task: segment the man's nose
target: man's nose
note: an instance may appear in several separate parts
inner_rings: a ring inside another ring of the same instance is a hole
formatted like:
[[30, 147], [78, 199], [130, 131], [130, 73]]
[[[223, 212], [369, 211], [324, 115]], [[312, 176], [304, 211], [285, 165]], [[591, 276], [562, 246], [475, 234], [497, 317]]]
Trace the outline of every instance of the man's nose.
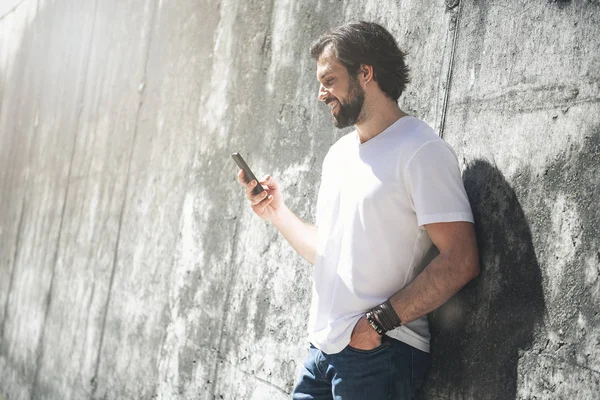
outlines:
[[322, 84], [321, 83], [319, 90], [318, 96], [318, 100], [324, 102], [328, 97], [328, 93]]

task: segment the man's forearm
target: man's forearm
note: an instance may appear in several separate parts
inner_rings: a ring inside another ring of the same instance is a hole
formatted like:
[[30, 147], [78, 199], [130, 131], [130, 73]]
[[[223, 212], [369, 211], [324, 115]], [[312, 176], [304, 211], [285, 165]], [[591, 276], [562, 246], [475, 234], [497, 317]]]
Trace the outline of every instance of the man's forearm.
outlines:
[[287, 207], [283, 206], [278, 214], [277, 218], [271, 221], [275, 227], [279, 230], [295, 251], [313, 265], [314, 264], [316, 251], [317, 235], [317, 231], [316, 227], [307, 223], [302, 220], [291, 211]]
[[391, 297], [390, 301], [394, 309], [400, 318], [403, 324], [410, 322], [436, 309], [447, 301], [479, 273], [479, 264], [476, 250], [472, 255], [460, 258], [442, 254], [433, 259], [427, 267], [419, 274], [415, 280]]

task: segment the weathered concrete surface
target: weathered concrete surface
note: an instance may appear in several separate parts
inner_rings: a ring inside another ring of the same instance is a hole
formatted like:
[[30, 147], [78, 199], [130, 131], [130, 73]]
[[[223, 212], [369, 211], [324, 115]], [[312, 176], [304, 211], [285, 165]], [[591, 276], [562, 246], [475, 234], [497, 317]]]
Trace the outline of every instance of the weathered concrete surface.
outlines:
[[313, 219], [321, 162], [329, 146], [340, 136], [316, 101], [317, 84], [307, 48], [312, 40], [329, 27], [357, 18], [378, 21], [388, 27], [407, 51], [413, 82], [401, 100], [403, 108], [431, 123], [454, 146], [461, 158], [466, 186], [475, 211], [483, 265], [482, 275], [434, 315], [434, 366], [422, 397], [430, 399], [600, 398], [600, 247], [598, 202], [600, 186], [600, 4], [596, 1], [437, 1], [433, 2], [238, 1], [11, 0], [0, 5], [0, 395], [7, 399], [123, 398], [286, 399], [307, 349], [305, 331], [310, 293], [310, 266], [297, 257], [277, 232], [252, 216], [235, 181], [235, 168], [228, 154], [240, 150], [258, 173], [270, 173], [280, 180], [289, 206], [305, 219]]
[[578, 398], [592, 399], [600, 397], [600, 291], [600, 213], [598, 206], [600, 191], [600, 52], [600, 5], [596, 2], [544, 2], [539, 4], [523, 1], [498, 4], [487, 2], [464, 2], [458, 9], [459, 28], [448, 107], [445, 137], [464, 159], [466, 186], [476, 212], [484, 273], [445, 309], [450, 310], [463, 299], [462, 310], [468, 310], [453, 328], [439, 314], [438, 361], [428, 390], [434, 398]]

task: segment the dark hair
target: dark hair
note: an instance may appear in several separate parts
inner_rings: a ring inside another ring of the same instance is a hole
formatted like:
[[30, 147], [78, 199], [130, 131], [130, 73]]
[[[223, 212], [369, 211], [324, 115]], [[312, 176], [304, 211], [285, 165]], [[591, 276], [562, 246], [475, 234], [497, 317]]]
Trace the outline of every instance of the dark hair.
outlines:
[[331, 30], [317, 39], [310, 47], [310, 52], [313, 59], [317, 60], [328, 46], [332, 48], [341, 64], [345, 66], [349, 73], [353, 76], [357, 73], [362, 63], [373, 67], [374, 79], [382, 90], [391, 98], [396, 101], [404, 91], [409, 81], [409, 70], [404, 61], [405, 54], [399, 48], [393, 36], [381, 25], [371, 22], [360, 21], [343, 25]]

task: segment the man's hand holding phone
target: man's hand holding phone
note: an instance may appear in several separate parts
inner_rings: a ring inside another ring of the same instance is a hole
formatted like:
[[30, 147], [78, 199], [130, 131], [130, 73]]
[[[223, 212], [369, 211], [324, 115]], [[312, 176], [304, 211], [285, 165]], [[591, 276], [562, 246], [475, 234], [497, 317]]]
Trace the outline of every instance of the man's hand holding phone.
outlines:
[[[245, 188], [246, 197], [247, 197], [253, 210], [261, 219], [272, 222], [277, 219], [278, 213], [282, 208], [283, 203], [281, 193], [279, 190], [277, 182], [271, 176], [267, 175], [259, 182], [255, 179], [247, 183], [245, 171], [242, 168], [238, 173], [238, 180]], [[258, 194], [254, 194], [257, 185], [261, 185], [264, 190]]]
[[285, 205], [277, 183], [269, 174], [259, 181], [239, 153], [233, 153], [232, 157], [240, 169], [237, 176], [240, 184], [244, 186], [246, 195], [254, 212], [262, 219], [271, 222], [282, 234], [291, 245], [296, 252], [314, 265], [316, 254], [317, 231], [316, 227], [306, 223], [288, 209]]

